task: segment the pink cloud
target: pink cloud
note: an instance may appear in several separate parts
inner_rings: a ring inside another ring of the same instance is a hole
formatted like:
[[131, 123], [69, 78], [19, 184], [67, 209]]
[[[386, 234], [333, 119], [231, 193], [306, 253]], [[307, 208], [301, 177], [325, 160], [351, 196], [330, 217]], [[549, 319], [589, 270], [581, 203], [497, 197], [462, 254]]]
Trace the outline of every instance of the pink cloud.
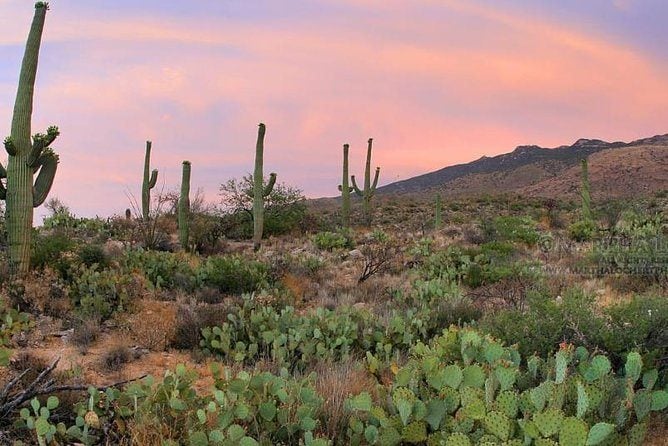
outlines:
[[[180, 161], [192, 160], [194, 188], [203, 187], [210, 199], [215, 199], [218, 185], [231, 176], [240, 176], [251, 170], [257, 122], [267, 122], [266, 171], [277, 170], [280, 179], [303, 188], [309, 196], [334, 195], [339, 181], [341, 143], [352, 143], [351, 166], [358, 174], [362, 168], [366, 138], [375, 137], [374, 164], [382, 166], [381, 183], [506, 151], [521, 143], [562, 144], [580, 137], [628, 139], [665, 131], [663, 117], [668, 112], [667, 65], [612, 39], [498, 7], [485, 7], [473, 1], [431, 0], [410, 3], [388, 0], [379, 8], [376, 1], [351, 2], [360, 12], [345, 22], [334, 20], [286, 27], [216, 18], [204, 23], [175, 18], [166, 22], [143, 17], [112, 21], [99, 17], [82, 21], [62, 10], [48, 17], [45, 51], [65, 56], [40, 67], [35, 119], [36, 129], [57, 121], [62, 126], [61, 165], [53, 192], [79, 212], [115, 213], [127, 207], [125, 189], [138, 193], [145, 139], [154, 140], [154, 162], [169, 189], [180, 182]], [[15, 86], [0, 83], [0, 130], [7, 132]], [[25, 29], [13, 25], [0, 30], [0, 44], [22, 42]], [[419, 7], [429, 8], [435, 14], [426, 17]], [[378, 14], [366, 14], [371, 6], [379, 9]]]

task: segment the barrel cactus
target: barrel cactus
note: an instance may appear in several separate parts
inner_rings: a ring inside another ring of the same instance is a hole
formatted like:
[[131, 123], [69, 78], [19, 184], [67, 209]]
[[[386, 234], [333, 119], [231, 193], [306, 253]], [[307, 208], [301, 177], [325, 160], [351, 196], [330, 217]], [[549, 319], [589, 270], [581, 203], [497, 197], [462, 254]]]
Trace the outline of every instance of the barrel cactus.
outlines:
[[191, 163], [188, 161], [183, 161], [182, 166], [182, 175], [181, 190], [178, 205], [178, 222], [179, 238], [182, 249], [188, 249], [189, 243], [189, 237], [190, 199], [189, 197], [190, 189]]
[[41, 41], [48, 5], [44, 2], [37, 2], [31, 28], [29, 33], [22, 63], [11, 128], [11, 134], [3, 143], [9, 156], [7, 169], [0, 165], [0, 178], [6, 179], [6, 186], [0, 183], [0, 198], [6, 199], [6, 222], [9, 248], [10, 270], [14, 275], [26, 273], [29, 268], [33, 214], [33, 208], [41, 205], [47, 197], [53, 183], [58, 163], [58, 158], [51, 146], [60, 133], [56, 126], [48, 127], [46, 134], [36, 134], [31, 138], [31, 123], [34, 91]]
[[158, 175], [158, 171], [156, 168], [150, 173], [150, 160], [152, 145], [152, 141], [146, 141], [145, 157], [143, 177], [142, 188], [142, 217], [144, 221], [148, 221], [150, 216], [150, 199], [151, 201], [150, 193], [151, 189], [155, 187]]
[[263, 180], [263, 161], [264, 139], [266, 128], [265, 124], [261, 123], [259, 125], [256, 147], [255, 166], [253, 177], [253, 244], [256, 251], [260, 249], [264, 222], [264, 200], [272, 191], [276, 181], [276, 174], [271, 172], [269, 181], [265, 186]]
[[380, 167], [376, 168], [375, 174], [373, 182], [371, 182], [371, 156], [373, 139], [369, 137], [366, 161], [364, 183], [364, 188], [360, 189], [356, 183], [355, 176], [351, 176], [352, 185], [355, 192], [363, 201], [363, 211], [364, 221], [367, 226], [371, 224], [372, 219], [371, 212], [371, 200], [374, 196], [379, 178]]

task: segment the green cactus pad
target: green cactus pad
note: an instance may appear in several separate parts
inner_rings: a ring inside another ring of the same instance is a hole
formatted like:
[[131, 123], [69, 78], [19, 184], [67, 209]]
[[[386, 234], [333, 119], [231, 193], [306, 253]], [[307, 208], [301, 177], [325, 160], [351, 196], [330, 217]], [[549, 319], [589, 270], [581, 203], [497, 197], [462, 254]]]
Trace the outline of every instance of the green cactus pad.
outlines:
[[460, 393], [456, 390], [449, 387], [445, 387], [441, 390], [440, 395], [445, 405], [447, 413], [450, 414], [454, 413], [460, 406]]
[[388, 428], [383, 430], [378, 439], [378, 444], [380, 445], [395, 446], [400, 444], [402, 440], [401, 436], [397, 430], [393, 428]]
[[426, 416], [424, 418], [431, 428], [434, 431], [438, 430], [444, 418], [447, 413], [447, 404], [442, 400], [433, 399], [429, 401], [426, 406], [427, 412]]
[[587, 393], [584, 384], [583, 386], [581, 382], [577, 382], [577, 394], [576, 413], [578, 418], [582, 418], [588, 410], [589, 406], [589, 397]]
[[634, 425], [631, 429], [628, 435], [628, 446], [642, 446], [647, 432], [647, 422], [643, 422]]
[[514, 367], [502, 366], [498, 366], [494, 371], [494, 373], [499, 382], [502, 391], [511, 389], [513, 386], [516, 380], [518, 370]]
[[540, 438], [542, 439], [537, 439], [535, 442], [535, 446], [556, 446], [559, 444], [554, 441], [549, 439]]
[[424, 442], [427, 438], [427, 430], [425, 422], [420, 421], [418, 422], [413, 422], [409, 424], [403, 429], [402, 436], [403, 440], [411, 444], [415, 444]]
[[454, 389], [458, 389], [463, 379], [463, 373], [461, 368], [458, 365], [454, 364], [448, 366], [444, 368], [443, 380], [444, 384]]
[[446, 446], [472, 446], [470, 439], [465, 434], [461, 433], [454, 433], [449, 436], [446, 442]]
[[541, 434], [545, 437], [551, 437], [559, 432], [563, 419], [563, 413], [557, 409], [552, 408], [545, 410], [547, 411], [534, 414], [533, 420]]
[[607, 357], [602, 355], [598, 355], [593, 357], [584, 374], [584, 378], [589, 382], [593, 382], [600, 379], [605, 376], [610, 372], [611, 368], [610, 362]]
[[668, 392], [664, 390], [660, 390], [652, 392], [652, 397], [651, 410], [656, 411], [662, 411], [668, 408]]
[[475, 364], [467, 366], [463, 370], [463, 378], [462, 385], [475, 388], [483, 388], [485, 383], [486, 375], [483, 369], [480, 365]]
[[559, 434], [559, 442], [561, 445], [578, 446], [585, 446], [587, 440], [588, 426], [580, 419], [572, 417], [564, 418]]
[[555, 358], [555, 364], [556, 362], [555, 371], [555, 383], [560, 384], [565, 381], [568, 366], [571, 360], [571, 356], [569, 352], [563, 349], [561, 349], [556, 353]]
[[524, 433], [525, 437], [529, 438], [536, 439], [540, 437], [540, 432], [533, 421], [522, 419], [518, 420], [518, 424], [520, 428]]
[[657, 369], [653, 369], [644, 373], [642, 378], [643, 386], [645, 389], [652, 390], [654, 386], [658, 380], [658, 371]]
[[642, 389], [637, 392], [634, 397], [633, 402], [633, 407], [637, 417], [638, 421], [643, 421], [652, 409], [652, 392]]
[[601, 422], [594, 425], [590, 430], [588, 434], [586, 445], [589, 446], [594, 446], [598, 445], [609, 438], [615, 431], [615, 425], [607, 423]]
[[642, 359], [639, 353], [635, 352], [632, 352], [627, 355], [625, 366], [625, 372], [627, 379], [631, 381], [631, 383], [635, 383], [640, 377], [642, 369]]
[[512, 419], [515, 419], [518, 413], [519, 409], [519, 398], [516, 392], [510, 391], [505, 391], [500, 393], [496, 400], [495, 405], [496, 409], [502, 412], [503, 414]]
[[502, 413], [497, 411], [492, 411], [487, 414], [484, 419], [483, 424], [487, 432], [492, 434], [504, 441], [509, 439], [511, 431], [511, 423], [508, 417]]

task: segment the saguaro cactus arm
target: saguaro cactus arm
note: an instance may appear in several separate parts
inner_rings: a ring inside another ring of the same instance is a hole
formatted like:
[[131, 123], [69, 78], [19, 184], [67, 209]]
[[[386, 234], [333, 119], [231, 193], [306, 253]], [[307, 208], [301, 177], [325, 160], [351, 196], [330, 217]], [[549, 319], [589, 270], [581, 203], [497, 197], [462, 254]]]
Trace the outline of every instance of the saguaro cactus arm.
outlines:
[[4, 145], [5, 149], [10, 156], [15, 156], [17, 152], [16, 146], [15, 145], [11, 137], [6, 137], [4, 140]]
[[371, 187], [371, 191], [374, 192], [375, 192], [379, 179], [380, 167], [377, 167], [376, 169], [374, 178], [373, 183]]
[[35, 168], [43, 150], [49, 148], [56, 139], [60, 134], [59, 130], [57, 126], [52, 126], [47, 129], [47, 134], [37, 134], [33, 136], [33, 142], [31, 151], [28, 160], [28, 166]]
[[263, 191], [263, 197], [266, 197], [270, 195], [273, 190], [277, 178], [277, 174], [272, 172], [271, 174], [270, 172], [270, 177], [268, 182], [264, 188]]
[[57, 155], [52, 150], [48, 149], [42, 153], [34, 168], [40, 170], [35, 182], [33, 189], [33, 207], [39, 207], [46, 199], [54, 181], [59, 159]]
[[357, 195], [361, 197], [364, 195], [363, 191], [359, 188], [357, 184], [356, 185], [355, 175], [353, 175], [351, 176], [352, 188], [356, 194]]

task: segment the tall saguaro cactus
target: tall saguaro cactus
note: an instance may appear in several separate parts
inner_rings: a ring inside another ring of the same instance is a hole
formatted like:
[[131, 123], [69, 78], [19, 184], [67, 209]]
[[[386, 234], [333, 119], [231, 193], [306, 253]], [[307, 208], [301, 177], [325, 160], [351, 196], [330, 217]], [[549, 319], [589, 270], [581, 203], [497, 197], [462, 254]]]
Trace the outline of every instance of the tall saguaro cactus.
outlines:
[[593, 221], [593, 216], [591, 210], [590, 186], [588, 172], [588, 163], [586, 159], [581, 160], [582, 171], [581, 184], [582, 214], [583, 220], [588, 221]]
[[342, 184], [337, 187], [342, 194], [342, 226], [347, 229], [350, 225], [350, 194], [354, 189], [349, 184], [349, 144], [343, 144], [343, 169]]
[[259, 126], [256, 146], [255, 165], [253, 177], [253, 224], [254, 228], [253, 235], [253, 244], [256, 251], [260, 249], [263, 231], [264, 217], [264, 200], [272, 191], [276, 181], [276, 173], [271, 173], [268, 183], [264, 186], [263, 177], [263, 161], [264, 139], [266, 131], [266, 125], [260, 122]]
[[191, 163], [188, 161], [183, 161], [182, 166], [182, 175], [181, 190], [178, 205], [178, 222], [179, 238], [182, 249], [188, 249], [189, 243], [189, 229], [190, 207], [190, 197], [189, 199], [190, 189]]
[[144, 166], [142, 189], [142, 216], [144, 221], [149, 221], [150, 205], [150, 199], [151, 201], [150, 193], [151, 189], [155, 187], [158, 175], [158, 171], [156, 168], [150, 173], [150, 160], [152, 145], [152, 141], [146, 141], [145, 159]]
[[379, 178], [380, 167], [376, 167], [373, 183], [371, 181], [371, 156], [373, 139], [369, 137], [366, 161], [364, 183], [364, 190], [360, 189], [356, 183], [355, 176], [351, 176], [352, 185], [355, 193], [363, 199], [363, 213], [365, 224], [370, 226], [372, 217], [371, 214], [371, 200], [374, 196]]
[[[31, 122], [34, 90], [42, 35], [48, 6], [46, 2], [37, 2], [31, 27], [28, 37], [22, 64], [14, 109], [10, 135], [3, 143], [9, 156], [7, 169], [0, 165], [0, 178], [6, 178], [6, 187], [0, 181], [0, 198], [6, 199], [6, 222], [9, 248], [10, 270], [13, 275], [23, 274], [29, 270], [33, 208], [41, 205], [45, 200], [53, 183], [58, 163], [58, 157], [50, 147], [59, 134], [58, 128], [54, 126], [48, 128], [46, 134], [36, 134], [31, 138]], [[33, 185], [34, 174], [38, 172], [37, 177]]]

